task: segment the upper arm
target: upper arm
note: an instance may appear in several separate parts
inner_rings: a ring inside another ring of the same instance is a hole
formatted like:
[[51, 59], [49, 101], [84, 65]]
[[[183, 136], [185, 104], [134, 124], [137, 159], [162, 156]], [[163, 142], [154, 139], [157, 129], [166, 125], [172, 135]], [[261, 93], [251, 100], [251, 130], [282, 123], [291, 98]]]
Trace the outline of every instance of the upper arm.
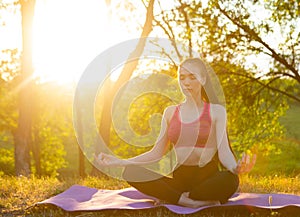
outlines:
[[170, 106], [166, 108], [162, 116], [160, 133], [153, 148], [153, 151], [155, 151], [162, 155], [166, 152], [168, 145], [169, 141], [168, 136], [168, 129], [170, 120], [175, 110], [174, 106]]
[[226, 145], [227, 142], [228, 144], [227, 137], [227, 116], [225, 108], [223, 106], [214, 104], [216, 105], [212, 105], [212, 110], [211, 108], [213, 121], [214, 122], [216, 130], [216, 136], [218, 150], [222, 145]]
[[221, 162], [225, 167], [231, 171], [233, 171], [236, 166], [236, 161], [233, 153], [230, 147], [229, 140], [228, 142], [227, 127], [227, 118], [226, 111], [224, 107], [220, 105], [215, 105], [213, 110], [214, 118], [216, 129], [216, 135], [218, 154], [219, 158]]

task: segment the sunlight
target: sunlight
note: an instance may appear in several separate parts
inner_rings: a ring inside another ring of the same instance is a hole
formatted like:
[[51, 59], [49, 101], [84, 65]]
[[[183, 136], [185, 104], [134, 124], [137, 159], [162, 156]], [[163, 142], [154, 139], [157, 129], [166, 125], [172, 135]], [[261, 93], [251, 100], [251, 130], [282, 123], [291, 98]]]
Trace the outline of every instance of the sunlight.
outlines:
[[104, 10], [104, 5], [99, 5], [99, 1], [89, 1], [91, 4], [81, 4], [77, 1], [61, 1], [55, 0], [47, 1], [37, 1], [35, 11], [33, 41], [33, 58], [35, 70], [35, 75], [41, 77], [46, 80], [53, 80], [64, 83], [76, 80], [84, 68], [103, 45], [99, 39], [101, 30], [104, 26], [106, 21]]
[[36, 2], [36, 6], [34, 22], [33, 45], [33, 58], [35, 70], [35, 76], [41, 77], [41, 80], [53, 80], [60, 83], [73, 82], [77, 81], [88, 64], [99, 54], [117, 41], [124, 40], [124, 37], [120, 40], [121, 35], [126, 37], [126, 34], [113, 34], [109, 30], [111, 29], [107, 12], [107, 8], [104, 1], [94, 0], [82, 1], [62, 0], [42, 0]]
[[[33, 26], [33, 54], [34, 78], [38, 78], [40, 82], [49, 81], [57, 82], [62, 84], [77, 82], [80, 77], [88, 65], [102, 52], [116, 44], [139, 36], [139, 28], [140, 22], [128, 23], [124, 26], [124, 19], [128, 18], [132, 15], [127, 10], [125, 5], [119, 6], [125, 3], [120, 0], [111, 1], [112, 5], [109, 9], [105, 1], [93, 0], [38, 0], [36, 2]], [[15, 49], [22, 50], [22, 36], [21, 15], [18, 7], [15, 14], [11, 11], [7, 11], [1, 15], [6, 25], [0, 25], [0, 33], [1, 37], [0, 44], [0, 50], [11, 49]], [[138, 16], [143, 17], [144, 9], [142, 3], [133, 6], [135, 6], [143, 9]], [[116, 80], [118, 76], [118, 72], [114, 72], [111, 80]], [[109, 12], [113, 13], [109, 17]]]

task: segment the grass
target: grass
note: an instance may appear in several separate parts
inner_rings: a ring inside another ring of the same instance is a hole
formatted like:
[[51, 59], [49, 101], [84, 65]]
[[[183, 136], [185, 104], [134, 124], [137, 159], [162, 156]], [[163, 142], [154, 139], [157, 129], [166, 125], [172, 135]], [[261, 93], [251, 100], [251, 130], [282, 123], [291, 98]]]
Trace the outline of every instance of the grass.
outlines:
[[[34, 205], [38, 202], [62, 192], [74, 184], [83, 185], [96, 188], [117, 189], [128, 187], [128, 183], [110, 178], [104, 178], [88, 177], [84, 179], [76, 179], [60, 180], [53, 178], [34, 178], [4, 176], [0, 178], [0, 216], [6, 217], [13, 216], [28, 216], [32, 217], [49, 216], [100, 216], [104, 217], [109, 216], [128, 216], [132, 217], [157, 216], [171, 216], [169, 217], [188, 216], [175, 214], [163, 207], [147, 210], [141, 210], [131, 211], [125, 210], [113, 211], [109, 210], [96, 212], [66, 212], [56, 207], [49, 205]], [[300, 177], [255, 177], [247, 175], [241, 177], [241, 185], [239, 191], [244, 192], [269, 193], [280, 192], [300, 195]], [[195, 214], [187, 215], [192, 217], [199, 216], [220, 216], [224, 217], [251, 216], [300, 216], [299, 209], [294, 208], [284, 209], [277, 211], [242, 208], [220, 208], [222, 209], [205, 210]]]

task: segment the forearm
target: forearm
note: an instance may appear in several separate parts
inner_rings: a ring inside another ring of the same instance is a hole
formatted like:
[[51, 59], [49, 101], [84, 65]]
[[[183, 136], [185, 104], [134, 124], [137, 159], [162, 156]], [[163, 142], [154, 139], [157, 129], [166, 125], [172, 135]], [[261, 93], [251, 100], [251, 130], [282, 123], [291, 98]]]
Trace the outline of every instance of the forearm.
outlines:
[[134, 157], [126, 159], [128, 165], [143, 165], [147, 164], [154, 163], [160, 160], [162, 156], [158, 153], [153, 150], [151, 150], [149, 151]]
[[163, 156], [166, 152], [168, 141], [167, 137], [164, 133], [162, 137], [161, 135], [151, 150], [149, 151], [134, 157], [127, 159], [128, 163], [128, 164], [141, 165], [149, 164], [157, 162], [162, 159]]
[[218, 156], [220, 161], [225, 168], [234, 173], [235, 173], [236, 168], [237, 166], [237, 162], [235, 157], [227, 141], [228, 140], [223, 140], [223, 143], [219, 146], [218, 151]]
[[224, 167], [233, 173], [236, 173], [237, 163], [234, 156], [232, 152], [231, 151], [226, 154], [226, 153], [219, 154], [219, 157], [220, 161]]

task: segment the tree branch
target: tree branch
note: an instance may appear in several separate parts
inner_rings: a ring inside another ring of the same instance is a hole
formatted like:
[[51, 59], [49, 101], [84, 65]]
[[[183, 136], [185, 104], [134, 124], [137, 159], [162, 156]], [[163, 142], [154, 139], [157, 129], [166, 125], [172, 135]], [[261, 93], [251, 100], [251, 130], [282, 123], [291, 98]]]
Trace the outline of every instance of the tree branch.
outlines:
[[256, 82], [261, 85], [265, 87], [276, 92], [282, 93], [281, 94], [286, 96], [298, 102], [300, 102], [300, 98], [297, 98], [297, 97], [293, 95], [278, 89], [271, 86], [267, 84], [264, 84], [263, 82], [256, 78], [248, 76], [247, 75], [235, 72], [231, 72], [227, 74], [230, 74], [235, 75], [247, 78], [251, 80]]
[[179, 0], [179, 3], [182, 5], [177, 9], [183, 14], [184, 18], [184, 21], [186, 25], [186, 29], [188, 42], [189, 46], [188, 48], [189, 52], [189, 56], [192, 57], [192, 46], [193, 48], [192, 41], [192, 31], [190, 26], [189, 19], [187, 12], [185, 11], [185, 7], [187, 6], [186, 4], [181, 1], [183, 0]]
[[164, 22], [168, 29], [166, 29], [160, 21], [158, 21], [154, 16], [154, 20], [156, 24], [157, 25], [162, 28], [162, 29], [171, 41], [172, 45], [174, 48], [177, 55], [180, 61], [181, 59], [182, 61], [182, 55], [180, 53], [176, 43], [175, 35], [172, 28], [169, 23], [169, 21], [167, 21], [163, 11], [161, 7], [162, 6], [160, 6], [162, 18], [163, 22]]
[[299, 73], [296, 68], [295, 68], [290, 64], [287, 62], [285, 58], [283, 58], [273, 49], [259, 37], [259, 35], [252, 29], [249, 26], [242, 24], [230, 16], [225, 10], [221, 8], [219, 4], [217, 2], [217, 7], [223, 15], [224, 15], [233, 23], [237, 26], [242, 29], [246, 32], [252, 37], [253, 37], [255, 41], [259, 42], [261, 44], [268, 50], [271, 52], [271, 56], [276, 60], [282, 64], [292, 72], [295, 76], [295, 77], [299, 77], [299, 81], [300, 80], [300, 76]]

